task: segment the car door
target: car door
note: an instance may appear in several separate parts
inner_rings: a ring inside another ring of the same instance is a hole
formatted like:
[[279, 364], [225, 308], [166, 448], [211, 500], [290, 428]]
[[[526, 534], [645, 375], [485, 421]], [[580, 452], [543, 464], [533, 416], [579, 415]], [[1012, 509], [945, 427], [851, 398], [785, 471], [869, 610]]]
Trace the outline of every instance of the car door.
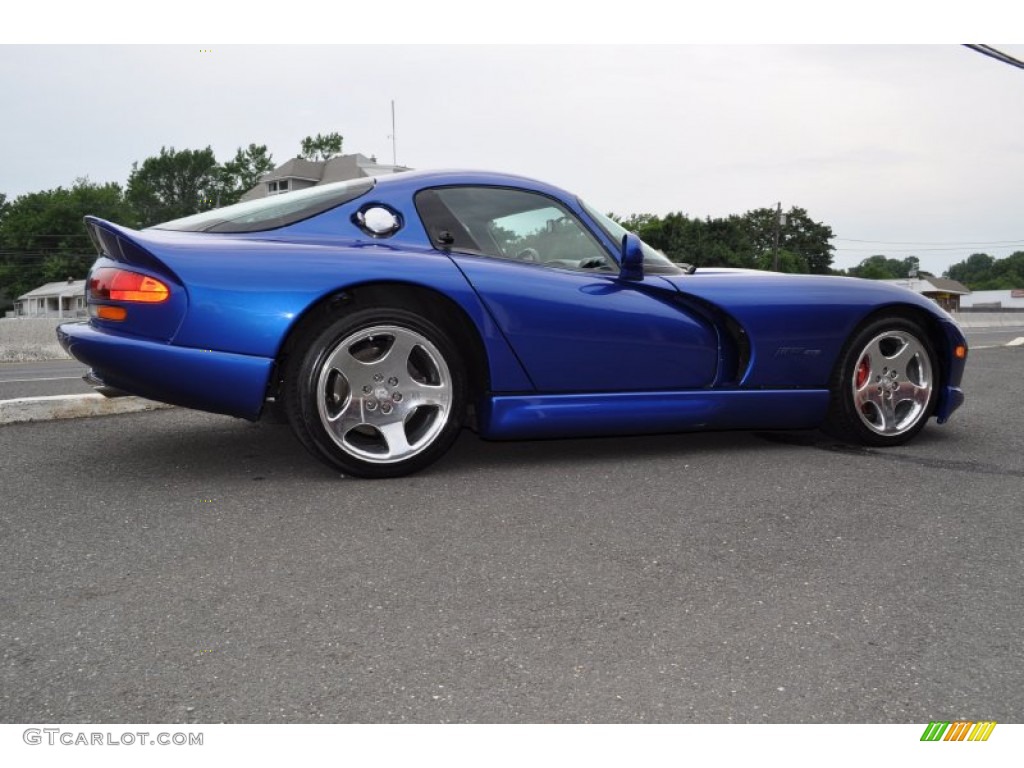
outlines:
[[639, 280], [620, 280], [617, 262], [577, 215], [559, 200], [536, 192], [501, 187], [455, 186], [424, 190], [417, 194], [416, 206], [434, 246], [446, 250], [480, 296], [540, 392], [600, 392], [673, 390], [705, 387], [714, 382], [718, 360], [716, 329], [675, 302], [677, 290], [655, 275]]

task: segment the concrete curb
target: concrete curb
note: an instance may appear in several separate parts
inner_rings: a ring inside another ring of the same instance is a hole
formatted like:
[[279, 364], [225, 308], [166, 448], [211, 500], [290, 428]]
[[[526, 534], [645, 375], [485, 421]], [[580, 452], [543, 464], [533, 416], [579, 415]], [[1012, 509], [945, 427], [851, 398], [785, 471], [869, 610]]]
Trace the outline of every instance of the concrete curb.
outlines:
[[5, 400], [0, 400], [0, 425], [15, 423], [112, 415], [159, 409], [171, 408], [173, 406], [133, 396], [114, 398], [107, 398], [99, 394], [68, 395], [32, 397]]
[[1015, 326], [1024, 326], [1024, 313], [972, 312], [970, 313], [952, 313], [954, 318], [962, 328], [981, 328]]

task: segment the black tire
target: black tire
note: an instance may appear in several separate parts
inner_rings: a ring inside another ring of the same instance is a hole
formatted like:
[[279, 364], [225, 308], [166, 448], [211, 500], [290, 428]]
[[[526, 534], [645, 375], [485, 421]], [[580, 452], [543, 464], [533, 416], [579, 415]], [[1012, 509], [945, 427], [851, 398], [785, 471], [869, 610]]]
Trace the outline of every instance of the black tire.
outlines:
[[466, 409], [467, 381], [463, 360], [447, 334], [431, 320], [399, 308], [367, 308], [323, 321], [303, 334], [289, 358], [284, 383], [285, 410], [292, 428], [302, 444], [318, 459], [347, 474], [367, 478], [399, 477], [418, 471], [440, 458], [457, 438]]
[[940, 373], [935, 353], [928, 336], [917, 322], [905, 317], [891, 317], [874, 320], [856, 332], [845, 346], [830, 382], [831, 402], [823, 430], [833, 436], [848, 442], [881, 447], [899, 445], [908, 441], [923, 429], [934, 410], [938, 394]]

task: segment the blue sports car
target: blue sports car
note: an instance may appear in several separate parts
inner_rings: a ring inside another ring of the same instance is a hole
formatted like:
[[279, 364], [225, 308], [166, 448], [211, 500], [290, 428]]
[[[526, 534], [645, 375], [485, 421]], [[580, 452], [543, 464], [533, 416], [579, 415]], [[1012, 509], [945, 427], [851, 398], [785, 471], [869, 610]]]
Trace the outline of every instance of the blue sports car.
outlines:
[[578, 197], [546, 184], [515, 176], [470, 172], [412, 172], [317, 186], [189, 216], [137, 232], [90, 216], [85, 224], [100, 255], [86, 281], [90, 321], [59, 326], [63, 348], [92, 369], [87, 378], [106, 394], [130, 393], [186, 407], [257, 420], [268, 406], [284, 413], [301, 443], [316, 457], [347, 474], [389, 478], [420, 470], [443, 455], [464, 425], [488, 439], [546, 438], [724, 429], [820, 428], [844, 440], [877, 446], [899, 445], [914, 436], [933, 415], [942, 424], [963, 401], [960, 385], [967, 354], [966, 340], [951, 317], [927, 299], [901, 287], [861, 279], [690, 267], [672, 262]]

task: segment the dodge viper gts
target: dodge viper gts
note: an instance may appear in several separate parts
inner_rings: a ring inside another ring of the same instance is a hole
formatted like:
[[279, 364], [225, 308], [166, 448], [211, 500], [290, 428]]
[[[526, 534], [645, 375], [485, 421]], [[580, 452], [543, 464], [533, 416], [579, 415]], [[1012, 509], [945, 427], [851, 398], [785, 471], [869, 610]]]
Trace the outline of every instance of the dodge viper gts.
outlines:
[[67, 352], [90, 367], [87, 380], [107, 395], [129, 393], [177, 405], [256, 420], [268, 407], [285, 415], [300, 442], [316, 457], [344, 473], [366, 477], [394, 477], [422, 469], [445, 453], [465, 425], [487, 439], [553, 438], [701, 430], [820, 428], [845, 441], [877, 446], [899, 445], [917, 434], [933, 416], [942, 424], [964, 400], [960, 385], [967, 354], [967, 344], [955, 321], [928, 299], [899, 286], [852, 278], [690, 267], [674, 263], [583, 200], [554, 186], [515, 176], [473, 172], [410, 172], [317, 186], [216, 209], [137, 231], [89, 216], [85, 224], [99, 255], [87, 278], [88, 322], [61, 324], [57, 335]]

